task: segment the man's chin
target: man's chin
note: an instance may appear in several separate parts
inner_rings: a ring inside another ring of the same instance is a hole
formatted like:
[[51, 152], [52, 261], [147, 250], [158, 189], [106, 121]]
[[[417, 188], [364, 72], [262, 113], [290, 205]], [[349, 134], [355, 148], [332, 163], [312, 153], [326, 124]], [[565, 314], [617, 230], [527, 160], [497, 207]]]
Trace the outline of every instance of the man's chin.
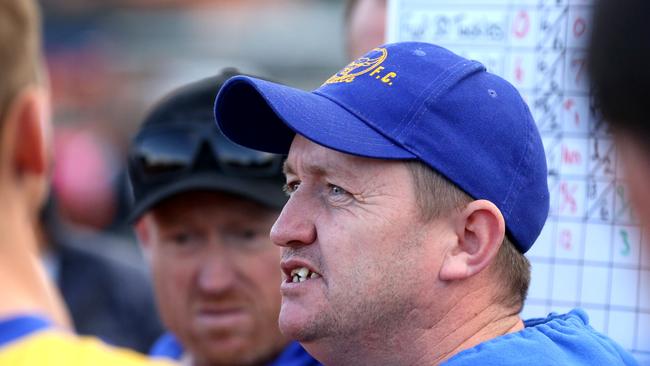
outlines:
[[278, 349], [279, 345], [251, 341], [250, 338], [231, 337], [217, 340], [213, 339], [201, 342], [198, 349], [194, 350], [194, 355], [202, 355], [199, 362], [195, 362], [196, 364], [219, 365], [252, 365], [265, 364], [280, 353], [282, 349]]
[[316, 328], [318, 327], [314, 318], [305, 313], [304, 309], [297, 309], [296, 311], [292, 311], [292, 306], [286, 306], [283, 304], [279, 317], [279, 327], [282, 334], [287, 338], [296, 340], [300, 342], [309, 342], [315, 340], [317, 335]]
[[230, 336], [232, 337], [208, 338], [202, 339], [191, 352], [196, 355], [202, 355], [202, 359], [205, 361], [211, 361], [206, 364], [241, 364], [246, 354], [250, 354], [253, 347], [241, 338]]

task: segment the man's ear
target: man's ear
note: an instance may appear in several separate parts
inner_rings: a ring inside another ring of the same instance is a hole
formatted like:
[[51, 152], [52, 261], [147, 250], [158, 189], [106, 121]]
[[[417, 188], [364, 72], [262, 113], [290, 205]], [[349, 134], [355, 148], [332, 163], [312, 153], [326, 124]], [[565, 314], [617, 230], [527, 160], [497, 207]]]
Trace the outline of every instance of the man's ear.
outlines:
[[138, 241], [141, 245], [144, 250], [150, 250], [151, 234], [149, 219], [150, 220], [152, 219], [149, 214], [145, 214], [145, 215], [141, 217], [135, 222], [134, 226], [134, 230]]
[[440, 279], [444, 281], [460, 280], [468, 278], [480, 272], [488, 266], [496, 256], [505, 235], [505, 221], [500, 211], [492, 202], [485, 200], [477, 200], [468, 204], [457, 217], [456, 232], [457, 241], [446, 254], [440, 272]]
[[23, 89], [9, 104], [1, 127], [0, 146], [1, 151], [0, 162], [0, 181], [8, 197], [3, 200], [11, 199], [20, 202], [25, 209], [29, 220], [36, 220], [46, 198], [49, 186], [49, 171], [51, 164], [51, 132], [49, 104], [49, 97], [45, 88], [37, 85], [31, 85]]
[[49, 97], [45, 89], [37, 86], [31, 86], [26, 88], [14, 98], [8, 108], [6, 116], [3, 122], [2, 140], [3, 146], [7, 146], [10, 151], [3, 151], [8, 158], [6, 162], [17, 180], [26, 175], [47, 177], [51, 161], [51, 149], [50, 140], [51, 136], [50, 123]]

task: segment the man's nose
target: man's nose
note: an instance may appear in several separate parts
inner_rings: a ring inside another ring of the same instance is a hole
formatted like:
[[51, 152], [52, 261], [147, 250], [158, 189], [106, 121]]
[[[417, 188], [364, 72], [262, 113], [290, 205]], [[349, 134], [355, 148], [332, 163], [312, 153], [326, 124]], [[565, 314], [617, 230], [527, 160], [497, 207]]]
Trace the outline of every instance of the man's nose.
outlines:
[[309, 207], [308, 202], [299, 192], [295, 192], [285, 205], [280, 215], [271, 229], [270, 237], [274, 244], [285, 247], [294, 247], [308, 245], [312, 244], [316, 239], [317, 235], [314, 220], [315, 214], [314, 209]]
[[198, 285], [202, 291], [214, 294], [228, 291], [234, 285], [236, 277], [236, 265], [234, 262], [223, 248], [219, 250], [212, 250], [204, 257], [198, 273]]

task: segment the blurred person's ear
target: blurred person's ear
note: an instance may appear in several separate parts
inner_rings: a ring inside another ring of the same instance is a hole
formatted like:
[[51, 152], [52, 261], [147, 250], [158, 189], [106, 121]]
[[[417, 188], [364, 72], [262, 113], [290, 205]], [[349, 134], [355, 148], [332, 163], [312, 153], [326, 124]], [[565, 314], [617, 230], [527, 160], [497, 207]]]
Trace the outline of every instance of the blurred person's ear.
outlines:
[[149, 250], [151, 245], [151, 234], [150, 230], [151, 230], [150, 226], [151, 214], [145, 214], [136, 221], [134, 225], [134, 230], [138, 241], [141, 245], [144, 250]]
[[151, 213], [146, 213], [136, 221], [133, 226], [134, 231], [136, 235], [137, 240], [140, 246], [142, 255], [147, 263], [151, 263], [152, 254], [152, 250], [153, 242], [152, 244], [153, 228], [153, 218]]
[[[38, 222], [41, 207], [45, 201], [48, 185], [48, 175], [51, 161], [50, 146], [51, 132], [50, 128], [49, 96], [44, 88], [37, 86], [28, 86], [22, 90], [7, 103], [0, 125], [0, 202], [2, 218], [0, 231], [5, 237], [1, 249], [3, 261], [0, 265], [3, 271], [1, 287], [12, 295], [2, 301], [2, 313], [22, 311], [43, 313], [59, 326], [65, 329], [72, 329], [71, 322], [62, 299], [37, 257], [37, 246], [34, 230]], [[3, 276], [8, 272], [12, 276]]]
[[500, 211], [492, 202], [485, 200], [475, 200], [467, 205], [457, 216], [455, 228], [456, 240], [446, 253], [439, 274], [441, 280], [446, 281], [461, 280], [466, 279], [477, 274], [490, 265], [496, 257], [505, 235], [505, 221]]
[[51, 160], [49, 95], [43, 87], [31, 86], [22, 90], [8, 105], [0, 134], [2, 150], [2, 173], [3, 184], [13, 180], [14, 190], [27, 204], [31, 214], [37, 215], [46, 198]]

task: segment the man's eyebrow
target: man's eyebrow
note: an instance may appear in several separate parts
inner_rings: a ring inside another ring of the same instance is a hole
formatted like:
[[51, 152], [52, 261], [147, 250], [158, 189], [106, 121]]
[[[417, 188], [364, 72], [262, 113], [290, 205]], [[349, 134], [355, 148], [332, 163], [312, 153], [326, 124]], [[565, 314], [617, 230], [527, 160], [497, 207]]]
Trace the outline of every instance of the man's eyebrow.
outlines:
[[295, 174], [293, 169], [289, 163], [288, 160], [285, 160], [283, 164], [283, 168], [282, 169], [285, 176], [289, 174]]
[[[327, 171], [326, 169], [319, 166], [318, 166], [312, 165], [314, 166], [307, 166], [304, 170], [310, 174], [318, 176], [323, 176], [327, 175]], [[295, 171], [294, 170], [288, 160], [286, 160], [283, 165], [283, 173], [286, 175], [296, 175]]]

